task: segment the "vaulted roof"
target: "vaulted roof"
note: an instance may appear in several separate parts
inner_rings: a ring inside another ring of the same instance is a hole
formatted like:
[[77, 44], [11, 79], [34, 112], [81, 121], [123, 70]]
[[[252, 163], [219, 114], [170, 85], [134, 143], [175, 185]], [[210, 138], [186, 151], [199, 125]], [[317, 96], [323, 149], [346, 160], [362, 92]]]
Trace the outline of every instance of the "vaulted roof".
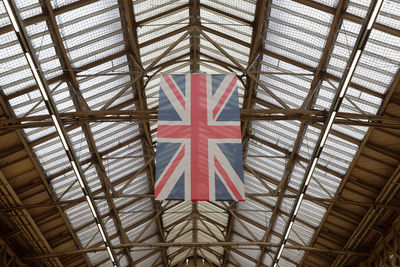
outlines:
[[[399, 212], [400, 160], [400, 2], [396, 0], [301, 0], [155, 0], [3, 0], [0, 5], [0, 244], [17, 266], [180, 266], [188, 261], [211, 266], [355, 266], [367, 260], [384, 239]], [[160, 73], [229, 73], [237, 73], [241, 118], [246, 196], [246, 202], [187, 202], [154, 200], [154, 179], [159, 81]]]

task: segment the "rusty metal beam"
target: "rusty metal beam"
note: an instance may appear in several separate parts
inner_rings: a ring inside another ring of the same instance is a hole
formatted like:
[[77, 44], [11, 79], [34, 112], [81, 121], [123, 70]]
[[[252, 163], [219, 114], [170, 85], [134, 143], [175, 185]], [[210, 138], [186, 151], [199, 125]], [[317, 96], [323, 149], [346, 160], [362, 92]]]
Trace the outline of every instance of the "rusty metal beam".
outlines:
[[[141, 243], [133, 243], [121, 244], [112, 246], [113, 249], [119, 249], [127, 247], [127, 248], [146, 247], [154, 248], [161, 247], [199, 247], [197, 248], [206, 247], [246, 247], [257, 246], [278, 247], [280, 244], [255, 241], [253, 242], [183, 242]], [[368, 253], [356, 252], [344, 250], [338, 250], [315, 247], [292, 245], [286, 245], [285, 248], [292, 250], [298, 250], [320, 252], [343, 255], [368, 256]], [[67, 251], [63, 251], [52, 253], [39, 255], [31, 257], [27, 257], [24, 259], [42, 259], [56, 257], [63, 255], [68, 255], [101, 251], [105, 251], [107, 249], [104, 247], [93, 247], [80, 250]]]
[[[190, 69], [191, 74], [192, 73], [196, 73], [199, 71], [199, 67], [198, 60], [199, 62], [200, 42], [200, 37], [196, 27], [191, 33], [190, 36], [190, 60], [192, 61]], [[198, 0], [190, 0], [189, 3], [189, 23], [192, 24], [199, 24], [200, 22], [200, 1]]]
[[[59, 113], [62, 120], [67, 123], [72, 123], [79, 120], [91, 122], [96, 121], [107, 120], [107, 118], [112, 118], [109, 120], [134, 121], [138, 121], [142, 120], [147, 121], [157, 119], [158, 109], [146, 110], [122, 110], [114, 109], [95, 111], [83, 111]], [[308, 109], [259, 109], [255, 110], [251, 109], [241, 109], [240, 113], [243, 121], [248, 120], [311, 120], [318, 122], [325, 120], [326, 112], [322, 110]], [[377, 115], [358, 114], [343, 112], [338, 112], [336, 117], [335, 124], [358, 125], [364, 124], [368, 126], [375, 125], [379, 127], [379, 125], [389, 128], [394, 127], [398, 127], [400, 123], [400, 118], [396, 117]], [[35, 115], [35, 116], [4, 118], [0, 118], [0, 129], [16, 125], [20, 123], [38, 122], [43, 123], [43, 126], [48, 126], [49, 120], [51, 119], [50, 115]], [[129, 101], [125, 105], [129, 105], [133, 102]], [[349, 142], [355, 143], [353, 140]]]
[[[142, 115], [128, 114], [124, 111], [121, 112], [122, 115], [113, 115], [87, 116], [83, 115], [65, 114], [69, 117], [62, 119], [64, 124], [69, 125], [67, 128], [67, 132], [87, 123], [92, 122], [131, 122], [144, 123], [157, 120], [156, 110], [152, 110], [152, 114], [148, 115]], [[255, 111], [254, 114], [241, 112], [241, 122], [258, 121], [282, 121], [293, 120], [303, 122], [318, 128], [322, 128], [325, 117], [320, 115], [315, 116], [311, 115], [298, 114], [284, 115], [277, 113], [277, 115], [258, 115]], [[338, 125], [351, 125], [398, 130], [400, 129], [400, 119], [393, 120], [392, 118], [382, 117], [381, 121], [378, 116], [374, 121], [366, 121], [366, 119], [350, 118], [352, 115], [343, 114], [343, 117], [339, 116], [336, 116], [334, 123]], [[41, 115], [36, 117], [31, 117], [11, 119], [0, 119], [0, 130], [10, 130], [47, 127], [52, 125], [51, 121], [47, 119], [49, 115]], [[396, 159], [400, 157], [390, 151], [386, 151], [372, 144], [368, 145], [371, 149], [381, 153], [391, 158]], [[360, 142], [349, 136], [334, 130], [332, 130], [332, 134], [356, 144]], [[13, 151], [4, 152], [5, 157], [13, 154]], [[33, 141], [35, 144], [40, 143], [42, 139]], [[39, 118], [47, 118], [44, 120], [39, 120]], [[19, 151], [16, 147], [14, 153]], [[22, 124], [19, 122], [26, 122]]]

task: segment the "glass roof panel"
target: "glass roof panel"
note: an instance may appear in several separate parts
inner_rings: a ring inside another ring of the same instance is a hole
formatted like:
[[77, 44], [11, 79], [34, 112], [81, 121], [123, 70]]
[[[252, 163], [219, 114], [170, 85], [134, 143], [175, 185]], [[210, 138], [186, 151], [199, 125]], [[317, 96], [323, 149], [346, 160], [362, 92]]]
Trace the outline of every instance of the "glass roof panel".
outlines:
[[188, 0], [161, 0], [151, 1], [147, 0], [143, 1], [134, 1], [136, 0], [132, 1], [134, 9], [135, 14], [136, 22], [140, 23], [142, 20], [150, 18], [155, 16], [158, 18], [160, 17], [155, 15], [157, 15], [161, 13], [177, 7], [182, 6], [188, 3]]
[[400, 30], [400, 19], [399, 15], [398, 10], [400, 10], [400, 3], [396, 0], [385, 0], [387, 1], [383, 1], [382, 6], [381, 8], [378, 16], [376, 22], [380, 24], [386, 25], [390, 27], [395, 29]]
[[253, 0], [249, 1], [236, 1], [222, 0], [216, 1], [206, 0], [202, 0], [201, 3], [224, 11], [247, 20], [252, 21], [254, 18], [254, 14], [256, 5], [256, 1]]
[[22, 19], [24, 19], [38, 15], [42, 13], [42, 9], [40, 4], [38, 0], [16, 0], [15, 2], [17, 7], [20, 11], [20, 15]]

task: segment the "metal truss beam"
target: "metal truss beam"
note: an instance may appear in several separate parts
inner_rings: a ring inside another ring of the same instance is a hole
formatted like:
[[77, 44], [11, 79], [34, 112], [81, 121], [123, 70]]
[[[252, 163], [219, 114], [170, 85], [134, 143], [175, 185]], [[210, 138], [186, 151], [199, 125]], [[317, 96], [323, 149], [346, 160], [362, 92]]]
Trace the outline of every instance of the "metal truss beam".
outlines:
[[[150, 243], [142, 243], [144, 242], [136, 243], [131, 243], [116, 245], [113, 246], [113, 249], [131, 248], [143, 247], [147, 248], [168, 247], [195, 247], [199, 248], [206, 247], [247, 247], [258, 246], [275, 247], [279, 247], [279, 244], [273, 243], [255, 241], [253, 242], [172, 242]], [[290, 245], [285, 246], [286, 249], [306, 251], [322, 252], [332, 254], [345, 255], [366, 256], [370, 255], [368, 253], [358, 252], [343, 250], [337, 250], [315, 247], [304, 246]], [[25, 259], [42, 259], [62, 256], [63, 255], [69, 255], [83, 253], [96, 252], [100, 251], [104, 251], [107, 249], [104, 247], [93, 247], [79, 250], [67, 251], [61, 251], [54, 253], [45, 254], [39, 255], [32, 257], [28, 257]]]
[[[320, 204], [324, 204], [333, 203], [343, 205], [351, 205], [364, 207], [379, 208], [400, 211], [400, 206], [394, 205], [384, 204], [380, 204], [372, 202], [367, 202], [355, 201], [343, 199], [337, 199], [323, 198], [313, 197], [305, 195], [304, 198], [305, 200], [309, 200], [315, 203]], [[47, 202], [35, 204], [25, 205], [12, 206], [0, 208], [0, 212], [9, 212], [15, 210], [33, 209], [54, 206], [71, 207], [87, 201], [83, 197], [78, 199], [61, 201]], [[246, 197], [254, 198], [259, 197], [277, 197], [288, 198], [292, 199], [297, 197], [292, 194], [261, 193], [246, 193]], [[112, 199], [125, 198], [150, 198], [154, 197], [154, 194], [121, 194], [117, 196], [113, 196]], [[106, 200], [106, 197], [102, 196], [94, 196], [93, 199], [96, 200]], [[253, 211], [251, 210], [236, 208], [230, 208], [230, 210], [235, 211], [235, 210], [242, 211]], [[137, 213], [144, 212], [148, 212], [151, 210], [138, 210]]]
[[[79, 125], [90, 122], [105, 122], [118, 121], [125, 122], [129, 121], [146, 122], [157, 120], [158, 110], [153, 109], [151, 110], [115, 110], [93, 111], [80, 111], [76, 112], [60, 113], [60, 117], [64, 124]], [[246, 109], [240, 110], [241, 121], [257, 121], [292, 120], [301, 121], [316, 125], [325, 121], [326, 113], [324, 111], [301, 109], [260, 109], [256, 110]], [[372, 115], [338, 112], [334, 122], [336, 124], [365, 126], [396, 129], [400, 129], [400, 118], [387, 116]], [[52, 125], [51, 119], [50, 115], [39, 115], [17, 118], [0, 118], [0, 130], [37, 127], [46, 127]]]

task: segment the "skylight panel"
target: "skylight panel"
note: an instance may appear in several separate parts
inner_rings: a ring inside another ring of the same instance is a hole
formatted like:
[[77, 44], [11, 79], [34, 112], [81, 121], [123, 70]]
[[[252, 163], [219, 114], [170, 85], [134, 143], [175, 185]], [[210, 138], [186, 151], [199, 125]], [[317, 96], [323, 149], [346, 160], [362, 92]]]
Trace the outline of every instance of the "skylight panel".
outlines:
[[[0, 61], [2, 65], [2, 68], [0, 68], [0, 76], [2, 83], [2, 89], [5, 94], [8, 95], [15, 92], [30, 86], [36, 85], [35, 81], [29, 68], [21, 47], [17, 41], [17, 37], [14, 32], [11, 32], [0, 35]], [[13, 61], [7, 61], [12, 57]]]
[[128, 158], [126, 159], [120, 159], [117, 161], [108, 162], [106, 166], [106, 170], [109, 177], [112, 177], [111, 181], [116, 181], [130, 175], [144, 166], [145, 161], [142, 159], [137, 159], [133, 160]]
[[[107, 15], [102, 18], [95, 18], [99, 15], [101, 17], [104, 12], [107, 12], [113, 9], [118, 9], [118, 0], [109, 0], [107, 1], [96, 1], [92, 3], [67, 12], [61, 14], [56, 17], [58, 25], [62, 28], [64, 24], [68, 25], [71, 23], [79, 23], [78, 25], [81, 27], [83, 26], [86, 27], [92, 25], [95, 21], [97, 24], [101, 24], [103, 18], [105, 18], [107, 18]], [[87, 23], [80, 23], [80, 22], [87, 19]], [[80, 29], [76, 28], [78, 30]]]
[[104, 190], [101, 182], [101, 178], [100, 178], [96, 168], [94, 167], [96, 166], [90, 165], [92, 166], [88, 166], [87, 171], [85, 168], [85, 172], [84, 175], [89, 187], [92, 193], [93, 192], [100, 191]]
[[361, 28], [361, 25], [344, 19], [339, 32], [337, 36], [337, 40], [334, 46], [331, 58], [330, 57], [329, 63], [327, 67], [327, 72], [337, 76], [337, 77], [341, 77], [344, 71], [347, 62], [353, 49], [356, 39]]
[[293, 225], [292, 230], [289, 236], [289, 241], [291, 240], [299, 244], [306, 245], [310, 242], [311, 239], [314, 234], [314, 230], [302, 223], [297, 220], [296, 220]]
[[[216, 42], [220, 47], [234, 58], [244, 69], [248, 62], [248, 57], [243, 57], [242, 54], [235, 51], [238, 47], [243, 47], [231, 41], [225, 39], [213, 34], [206, 32], [206, 35]], [[216, 47], [202, 36], [200, 38], [200, 52], [206, 55], [211, 56], [216, 59], [222, 62], [225, 62], [232, 66], [240, 72], [241, 72], [241, 68], [239, 67], [233, 62], [222, 54], [217, 47]], [[238, 48], [241, 50], [243, 48]]]
[[[90, 261], [93, 265], [95, 265], [99, 264], [104, 261], [109, 261], [109, 255], [107, 251], [105, 250], [101, 251], [97, 251], [94, 253], [87, 253], [88, 256]], [[100, 245], [103, 247], [104, 247], [104, 245]], [[109, 262], [106, 263], [109, 264]]]
[[400, 9], [400, 4], [398, 1], [392, 0], [386, 0], [388, 1], [383, 1], [383, 3], [380, 11], [377, 17], [376, 22], [377, 23], [385, 25], [395, 29], [400, 30], [400, 13], [398, 12]]
[[187, 39], [183, 41], [172, 50], [166, 55], [161, 59], [157, 65], [160, 65], [167, 62], [179, 57], [190, 53], [190, 43], [188, 39]]
[[[281, 210], [283, 213], [290, 214], [290, 213], [294, 206], [295, 202], [295, 198], [282, 198]], [[284, 193], [288, 194], [290, 192], [288, 191]]]
[[51, 0], [51, 3], [54, 9], [64, 6], [80, 1], [78, 0]]
[[[148, 24], [145, 24], [138, 28], [137, 31], [139, 43], [143, 43], [150, 40], [155, 37], [181, 28], [188, 24], [189, 18], [189, 13], [186, 9], [164, 18], [160, 18], [155, 21]], [[154, 50], [154, 45], [153, 48]]]
[[323, 4], [327, 6], [333, 7], [337, 7], [339, 0], [313, 0], [316, 2]]
[[81, 242], [84, 247], [90, 247], [102, 242], [102, 238], [100, 234], [96, 224], [92, 224], [88, 226], [77, 232], [77, 235]]
[[314, 172], [307, 189], [306, 194], [307, 195], [314, 197], [325, 198], [332, 198], [336, 193], [341, 181], [341, 179], [331, 174], [321, 170], [317, 167]]
[[[235, 64], [228, 59], [221, 55], [217, 49], [209, 43], [206, 43], [205, 40], [201, 40], [200, 51], [204, 56], [202, 57], [206, 58], [211, 61], [210, 63], [214, 65], [219, 65], [214, 67], [217, 68], [221, 68], [225, 69], [224, 72], [231, 72], [232, 69], [236, 72], [241, 72]], [[244, 64], [243, 63], [242, 61], [242, 67]], [[224, 63], [226, 63], [226, 67], [225, 65]]]
[[231, 72], [227, 69], [225, 69], [219, 65], [214, 64], [210, 62], [210, 64], [205, 63], [203, 62], [208, 60], [208, 59], [204, 57], [199, 57], [201, 58], [199, 59], [204, 61], [200, 62], [200, 72], [205, 73], [227, 73]]
[[[248, 61], [248, 54], [250, 50], [249, 48], [237, 44], [237, 43], [219, 36], [206, 32], [207, 37], [208, 36], [227, 52], [230, 56], [234, 57], [237, 61], [241, 62], [243, 66], [246, 66]], [[231, 32], [227, 28], [223, 27], [218, 28], [217, 26], [213, 27], [220, 32], [227, 34], [241, 40], [250, 42], [250, 40], [247, 40], [247, 36], [244, 36], [240, 34], [235, 34]], [[206, 45], [214, 49], [218, 49], [210, 43], [201, 35], [200, 45]], [[222, 54], [219, 51], [218, 54]], [[235, 63], [230, 63], [233, 64]]]
[[[300, 124], [297, 122], [274, 121], [273, 121], [258, 121], [253, 123], [253, 125], [258, 127], [254, 127], [254, 129], [258, 129], [263, 133], [262, 135], [272, 139], [274, 139], [279, 143], [280, 140], [288, 140], [289, 143], [293, 145], [294, 141], [295, 141]], [[275, 141], [271, 140], [267, 140], [272, 143]]]
[[133, 5], [136, 21], [139, 22], [144, 19], [146, 19], [157, 15], [161, 13], [180, 6], [184, 5], [188, 3], [188, 0], [157, 0], [155, 1], [133, 1]]
[[6, 10], [4, 6], [3, 2], [0, 2], [0, 28], [11, 24], [10, 20], [6, 12]]
[[121, 23], [120, 18], [114, 18], [114, 19], [107, 21], [102, 24], [96, 25], [89, 28], [86, 28], [80, 31], [75, 30], [75, 25], [71, 25], [70, 27], [64, 27], [64, 34], [65, 46], [71, 50], [75, 47], [79, 47], [79, 46], [95, 39], [103, 36], [107, 36], [113, 33], [117, 32], [121, 30]]
[[253, 159], [247, 159], [246, 162], [250, 168], [251, 167], [254, 170], [263, 174], [268, 174], [268, 178], [269, 177], [276, 181], [279, 181], [285, 168], [285, 164], [277, 164], [269, 165], [265, 166], [260, 162]]
[[[316, 67], [319, 61], [325, 41], [329, 31], [329, 23], [333, 16], [297, 3], [286, 1], [275, 1], [271, 11], [271, 17], [269, 21], [268, 28], [272, 30], [271, 32], [267, 31], [267, 35], [265, 45], [265, 49], [305, 64], [311, 67]], [[313, 45], [304, 44], [306, 39], [303, 34], [310, 34], [310, 40], [312, 40]], [[303, 14], [314, 14], [311, 18]], [[288, 32], [287, 36], [281, 33]], [[318, 28], [318, 32], [314, 31]]]
[[358, 140], [362, 140], [368, 129], [369, 128], [364, 126], [346, 125], [341, 125], [333, 124], [333, 129], [343, 133], [354, 138]]
[[[99, 48], [109, 47], [115, 45], [121, 45], [124, 41], [122, 30], [93, 39], [89, 42], [83, 43], [76, 47], [68, 49], [68, 53], [71, 59], [71, 62], [74, 63], [76, 59], [83, 55], [91, 53], [92, 61], [96, 61], [109, 55], [117, 54], [115, 53], [122, 51], [122, 49], [109, 49], [114, 53], [98, 53], [99, 49], [101, 51]], [[96, 55], [92, 52], [96, 51]]]
[[347, 7], [346, 12], [357, 16], [363, 18], [367, 15], [368, 9], [371, 4], [371, 0], [360, 0], [354, 1], [350, 1]]
[[65, 210], [66, 213], [72, 224], [72, 227], [75, 229], [79, 228], [84, 225], [89, 224], [94, 224], [95, 226], [95, 222], [93, 221], [93, 217], [88, 205], [86, 202], [82, 202], [70, 208], [66, 209]]
[[[156, 265], [157, 261], [159, 261], [160, 256], [161, 252], [157, 253], [153, 253], [150, 257], [147, 257], [142, 261], [135, 266], [141, 267], [152, 266]], [[144, 257], [148, 255], [153, 251], [156, 249], [147, 249], [146, 251], [142, 252], [141, 251], [140, 257], [136, 254], [139, 252], [133, 252], [130, 254], [132, 254], [134, 258], [138, 259], [142, 257]]]
[[209, 10], [205, 8], [201, 8], [200, 10], [201, 24], [207, 27], [207, 28], [211, 28], [220, 32], [228, 34], [231, 36], [238, 38], [243, 41], [250, 43], [251, 41], [251, 34], [252, 28], [251, 26], [227, 17], [222, 16], [214, 11]]
[[[167, 47], [161, 51], [163, 52], [167, 50], [166, 49], [176, 42], [180, 37], [184, 35], [184, 33], [180, 33], [177, 35], [175, 35], [161, 40], [154, 43], [150, 45], [152, 48], [151, 52], [152, 51], [156, 51], [159, 47]], [[154, 60], [150, 60], [147, 62], [143, 62], [143, 67], [146, 69], [153, 61]], [[140, 51], [141, 53], [143, 48], [141, 48]], [[153, 57], [156, 58], [158, 57]]]
[[307, 200], [303, 200], [302, 204], [297, 215], [297, 216], [315, 227], [318, 227], [326, 211], [326, 208], [322, 207], [322, 206], [315, 203]]
[[250, 21], [254, 20], [254, 14], [256, 5], [246, 1], [234, 1], [224, 0], [214, 1], [206, 0], [202, 0], [202, 3], [207, 5], [229, 13], [234, 15], [245, 19]]
[[[242, 209], [238, 212], [235, 213], [237, 213], [252, 219], [255, 222], [262, 225], [266, 225], [266, 216], [264, 215], [268, 212], [268, 208], [267, 210], [266, 207], [251, 199], [249, 199], [242, 203], [244, 204], [239, 208]], [[272, 210], [269, 211], [272, 212]]]
[[[122, 70], [126, 70], [127, 62], [127, 56], [123, 56], [118, 58], [108, 61], [104, 63], [88, 69], [80, 71], [77, 76], [77, 79], [79, 82], [81, 90], [84, 88], [87, 88], [95, 84], [97, 80], [104, 81], [108, 79], [105, 75], [100, 75], [109, 73], [118, 72], [122, 69]], [[98, 74], [98, 76], [90, 76], [93, 74]]]
[[[121, 90], [127, 86], [130, 81], [129, 75], [115, 80], [107, 84], [105, 84], [101, 87], [101, 91], [99, 90], [97, 95], [95, 95], [87, 99], [88, 105], [94, 110], [98, 110], [100, 109]], [[127, 90], [124, 94], [119, 97], [118, 100], [114, 101], [110, 107], [114, 106], [119, 103], [125, 102], [131, 99], [133, 99], [133, 95], [132, 90]], [[97, 91], [96, 89], [92, 91]]]
[[311, 159], [312, 154], [319, 136], [321, 132], [321, 130], [312, 126], [309, 125], [305, 131], [304, 138], [299, 150], [299, 154], [306, 159]]
[[[65, 165], [68, 165], [68, 160], [66, 156], [65, 151], [61, 143], [58, 136], [57, 136], [47, 141], [39, 146], [34, 147], [34, 150], [37, 156], [39, 161], [48, 175], [52, 175], [65, 168]], [[51, 161], [47, 161], [51, 157], [58, 160]], [[60, 157], [63, 153], [64, 157]], [[58, 159], [56, 158], [58, 154]]]
[[19, 13], [22, 19], [24, 19], [38, 15], [42, 13], [42, 9], [38, 0], [16, 0], [15, 2], [18, 9], [20, 10]]
[[[127, 187], [123, 189], [123, 193], [128, 194], [139, 194], [144, 192], [148, 192], [149, 188], [148, 181], [148, 179], [145, 172], [141, 174], [137, 175]], [[117, 181], [118, 185], [114, 187], [116, 188], [114, 189], [118, 191], [121, 190], [125, 185], [124, 181], [120, 180], [122, 181]], [[129, 200], [129, 198], [128, 198], [122, 202], [122, 200], [121, 200], [119, 205], [119, 201], [115, 200], [116, 204], [118, 208], [123, 205], [123, 204]]]
[[27, 94], [22, 95], [9, 100], [10, 105], [13, 107], [14, 113], [17, 117], [23, 117], [28, 113], [36, 115], [42, 114], [48, 114], [48, 112], [45, 106], [44, 102], [39, 102], [41, 99], [41, 95], [39, 90], [35, 90]]
[[80, 186], [72, 171], [70, 171], [70, 172], [64, 175], [59, 176], [54, 179], [52, 179], [51, 183], [55, 192], [60, 201], [75, 199], [84, 197], [84, 195]]
[[277, 219], [274, 227], [273, 228], [275, 234], [283, 235], [284, 233], [285, 228], [286, 224], [287, 223], [289, 219], [288, 216], [281, 214], [277, 216]]
[[[303, 181], [305, 174], [305, 167], [306, 167], [305, 163], [299, 162], [294, 164], [293, 170], [288, 179], [288, 187], [297, 191], [300, 190], [301, 185]], [[284, 172], [282, 172], [280, 177], [279, 181], [282, 179]]]
[[[311, 81], [303, 76], [296, 76], [289, 74], [291, 73], [284, 74], [283, 71], [275, 70], [276, 74], [263, 74], [260, 76], [260, 80], [263, 81], [267, 88], [271, 90], [284, 101], [288, 104], [289, 103], [297, 108], [301, 106], [304, 100], [307, 95]], [[264, 89], [259, 87], [257, 93], [269, 94], [263, 90]]]

